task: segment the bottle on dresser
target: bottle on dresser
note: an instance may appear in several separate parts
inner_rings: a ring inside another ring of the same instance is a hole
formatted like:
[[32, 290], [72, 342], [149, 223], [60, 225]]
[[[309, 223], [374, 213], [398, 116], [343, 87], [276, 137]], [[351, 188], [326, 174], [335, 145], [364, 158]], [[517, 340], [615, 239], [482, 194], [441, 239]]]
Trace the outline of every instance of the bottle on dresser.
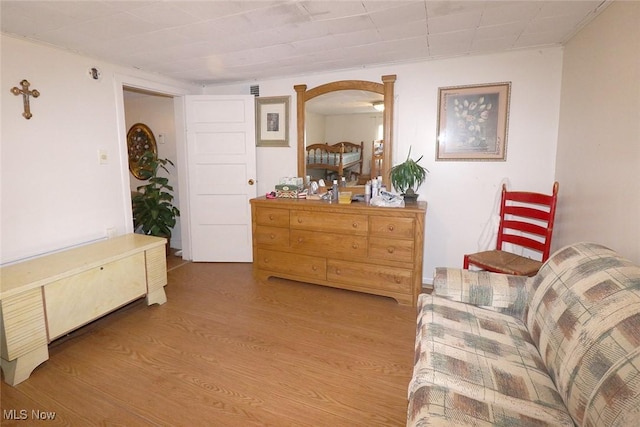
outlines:
[[369, 204], [371, 199], [372, 189], [371, 185], [371, 181], [369, 179], [365, 185], [365, 203]]

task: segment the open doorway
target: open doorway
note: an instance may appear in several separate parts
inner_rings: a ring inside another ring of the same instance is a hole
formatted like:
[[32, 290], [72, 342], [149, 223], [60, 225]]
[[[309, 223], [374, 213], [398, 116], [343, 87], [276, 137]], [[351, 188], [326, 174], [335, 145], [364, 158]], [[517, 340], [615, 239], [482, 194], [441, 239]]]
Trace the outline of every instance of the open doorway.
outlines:
[[[156, 141], [158, 158], [170, 160], [175, 166], [167, 165], [169, 172], [168, 176], [164, 171], [160, 171], [162, 175], [167, 177], [172, 188], [174, 197], [173, 204], [180, 207], [179, 176], [178, 172], [176, 127], [174, 105], [174, 96], [127, 86], [123, 86], [123, 93], [125, 124], [125, 135], [134, 124], [141, 123], [147, 126], [152, 132]], [[178, 217], [169, 242], [171, 254], [180, 257], [182, 253], [182, 239], [180, 217]], [[145, 181], [139, 179], [129, 172], [130, 192], [136, 192], [139, 185], [144, 185]]]

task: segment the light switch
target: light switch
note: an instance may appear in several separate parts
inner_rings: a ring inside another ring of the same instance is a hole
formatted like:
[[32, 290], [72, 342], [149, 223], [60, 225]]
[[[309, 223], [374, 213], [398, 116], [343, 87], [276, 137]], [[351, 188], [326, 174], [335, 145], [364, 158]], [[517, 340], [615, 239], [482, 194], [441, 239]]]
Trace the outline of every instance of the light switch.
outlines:
[[102, 165], [108, 164], [108, 154], [106, 150], [100, 149], [99, 152], [99, 164]]

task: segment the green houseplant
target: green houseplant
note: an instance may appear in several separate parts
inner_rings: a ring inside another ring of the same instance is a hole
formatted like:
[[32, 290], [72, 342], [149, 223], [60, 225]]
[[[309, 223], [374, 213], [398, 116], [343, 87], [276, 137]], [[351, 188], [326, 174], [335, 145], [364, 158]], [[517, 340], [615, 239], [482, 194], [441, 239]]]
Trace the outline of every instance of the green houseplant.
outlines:
[[168, 178], [158, 176], [158, 171], [162, 169], [169, 173], [166, 165], [174, 165], [170, 160], [157, 158], [154, 152], [147, 151], [140, 158], [138, 162], [142, 179], [148, 180], [147, 184], [136, 187], [138, 191], [132, 198], [133, 217], [135, 231], [150, 235], [166, 238], [170, 240], [173, 227], [176, 223], [176, 219], [180, 214], [179, 209], [172, 204], [173, 198], [173, 187], [168, 184]]
[[417, 160], [411, 159], [411, 147], [410, 149], [407, 158], [404, 162], [392, 167], [390, 171], [390, 177], [391, 183], [396, 190], [403, 194], [406, 202], [415, 202], [417, 199], [417, 195], [415, 191], [424, 181], [429, 171], [417, 163], [422, 159], [423, 155]]

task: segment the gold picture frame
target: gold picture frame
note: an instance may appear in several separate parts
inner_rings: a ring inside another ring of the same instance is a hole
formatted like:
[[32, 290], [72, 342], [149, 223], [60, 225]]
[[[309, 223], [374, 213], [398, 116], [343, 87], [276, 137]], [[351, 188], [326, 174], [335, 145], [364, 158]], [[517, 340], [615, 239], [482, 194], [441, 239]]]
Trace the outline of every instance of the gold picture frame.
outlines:
[[145, 168], [139, 162], [140, 158], [145, 152], [150, 151], [157, 157], [157, 146], [154, 134], [149, 127], [141, 123], [137, 123], [132, 125], [127, 134], [127, 143], [129, 170], [133, 176], [140, 180], [144, 179], [141, 171]]
[[503, 82], [488, 84], [447, 87], [439, 88], [438, 101], [438, 124], [436, 150], [436, 160], [485, 161], [506, 161], [506, 155], [511, 82]]
[[289, 124], [290, 96], [284, 96], [282, 97], [260, 97], [256, 98], [256, 146], [261, 147], [289, 147]]

